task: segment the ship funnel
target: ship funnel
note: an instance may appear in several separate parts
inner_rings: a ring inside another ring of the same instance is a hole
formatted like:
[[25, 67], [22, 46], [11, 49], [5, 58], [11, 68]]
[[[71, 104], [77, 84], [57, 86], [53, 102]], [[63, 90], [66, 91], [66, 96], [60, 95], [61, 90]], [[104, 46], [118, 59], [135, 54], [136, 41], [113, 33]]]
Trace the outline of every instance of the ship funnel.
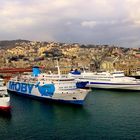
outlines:
[[70, 72], [72, 74], [76, 75], [80, 75], [82, 73], [76, 69], [75, 70]]
[[41, 73], [41, 72], [38, 66], [34, 66], [32, 69], [32, 75], [36, 77]]

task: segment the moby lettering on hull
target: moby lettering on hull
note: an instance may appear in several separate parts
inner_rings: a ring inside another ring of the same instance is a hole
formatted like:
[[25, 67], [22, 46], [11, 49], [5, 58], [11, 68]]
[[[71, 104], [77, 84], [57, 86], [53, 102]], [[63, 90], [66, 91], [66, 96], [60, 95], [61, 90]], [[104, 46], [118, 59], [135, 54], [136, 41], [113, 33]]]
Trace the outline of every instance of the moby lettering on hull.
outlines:
[[28, 94], [32, 94], [33, 87], [34, 88], [36, 88], [36, 91], [40, 94], [42, 95], [40, 96], [48, 96], [52, 97], [54, 93], [55, 89], [54, 85], [52, 84], [48, 84], [41, 86], [38, 85], [40, 84], [33, 85], [35, 84], [22, 83], [9, 81], [9, 88], [10, 90], [22, 93]]
[[34, 85], [32, 84], [22, 83], [9, 81], [9, 89], [11, 89], [11, 90], [23, 93], [27, 93], [31, 94], [31, 92], [33, 88]]

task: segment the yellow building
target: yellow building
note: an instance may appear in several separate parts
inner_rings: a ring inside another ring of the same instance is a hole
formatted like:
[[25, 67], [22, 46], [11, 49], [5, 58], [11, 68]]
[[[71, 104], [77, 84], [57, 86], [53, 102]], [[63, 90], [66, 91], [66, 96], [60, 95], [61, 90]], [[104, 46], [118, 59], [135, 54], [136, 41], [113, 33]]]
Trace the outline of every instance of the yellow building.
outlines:
[[114, 67], [117, 71], [118, 70], [124, 71], [125, 75], [129, 75], [127, 76], [132, 75], [136, 75], [137, 71], [139, 71], [140, 69], [140, 62], [136, 62], [138, 61], [131, 63], [133, 62], [128, 61], [130, 62], [124, 63], [119, 62], [115, 63]]
[[112, 62], [104, 61], [101, 65], [101, 67], [100, 65], [101, 70], [109, 71], [113, 71], [114, 69], [114, 67]]

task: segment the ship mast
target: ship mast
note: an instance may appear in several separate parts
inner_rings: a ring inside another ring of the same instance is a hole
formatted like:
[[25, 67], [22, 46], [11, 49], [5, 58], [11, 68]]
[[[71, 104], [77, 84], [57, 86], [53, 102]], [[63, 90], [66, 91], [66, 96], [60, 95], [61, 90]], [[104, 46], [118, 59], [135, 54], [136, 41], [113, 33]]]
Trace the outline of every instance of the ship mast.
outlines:
[[59, 78], [61, 74], [60, 72], [60, 68], [58, 63], [58, 59], [57, 62], [57, 66], [55, 67], [57, 67]]

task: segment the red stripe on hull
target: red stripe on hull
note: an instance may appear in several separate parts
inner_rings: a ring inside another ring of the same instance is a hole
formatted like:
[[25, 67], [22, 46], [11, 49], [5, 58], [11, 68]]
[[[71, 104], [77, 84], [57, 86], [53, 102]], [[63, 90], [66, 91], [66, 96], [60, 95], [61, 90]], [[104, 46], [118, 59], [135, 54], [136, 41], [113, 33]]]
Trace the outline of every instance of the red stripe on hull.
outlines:
[[11, 109], [11, 106], [0, 106], [0, 110], [7, 111]]

